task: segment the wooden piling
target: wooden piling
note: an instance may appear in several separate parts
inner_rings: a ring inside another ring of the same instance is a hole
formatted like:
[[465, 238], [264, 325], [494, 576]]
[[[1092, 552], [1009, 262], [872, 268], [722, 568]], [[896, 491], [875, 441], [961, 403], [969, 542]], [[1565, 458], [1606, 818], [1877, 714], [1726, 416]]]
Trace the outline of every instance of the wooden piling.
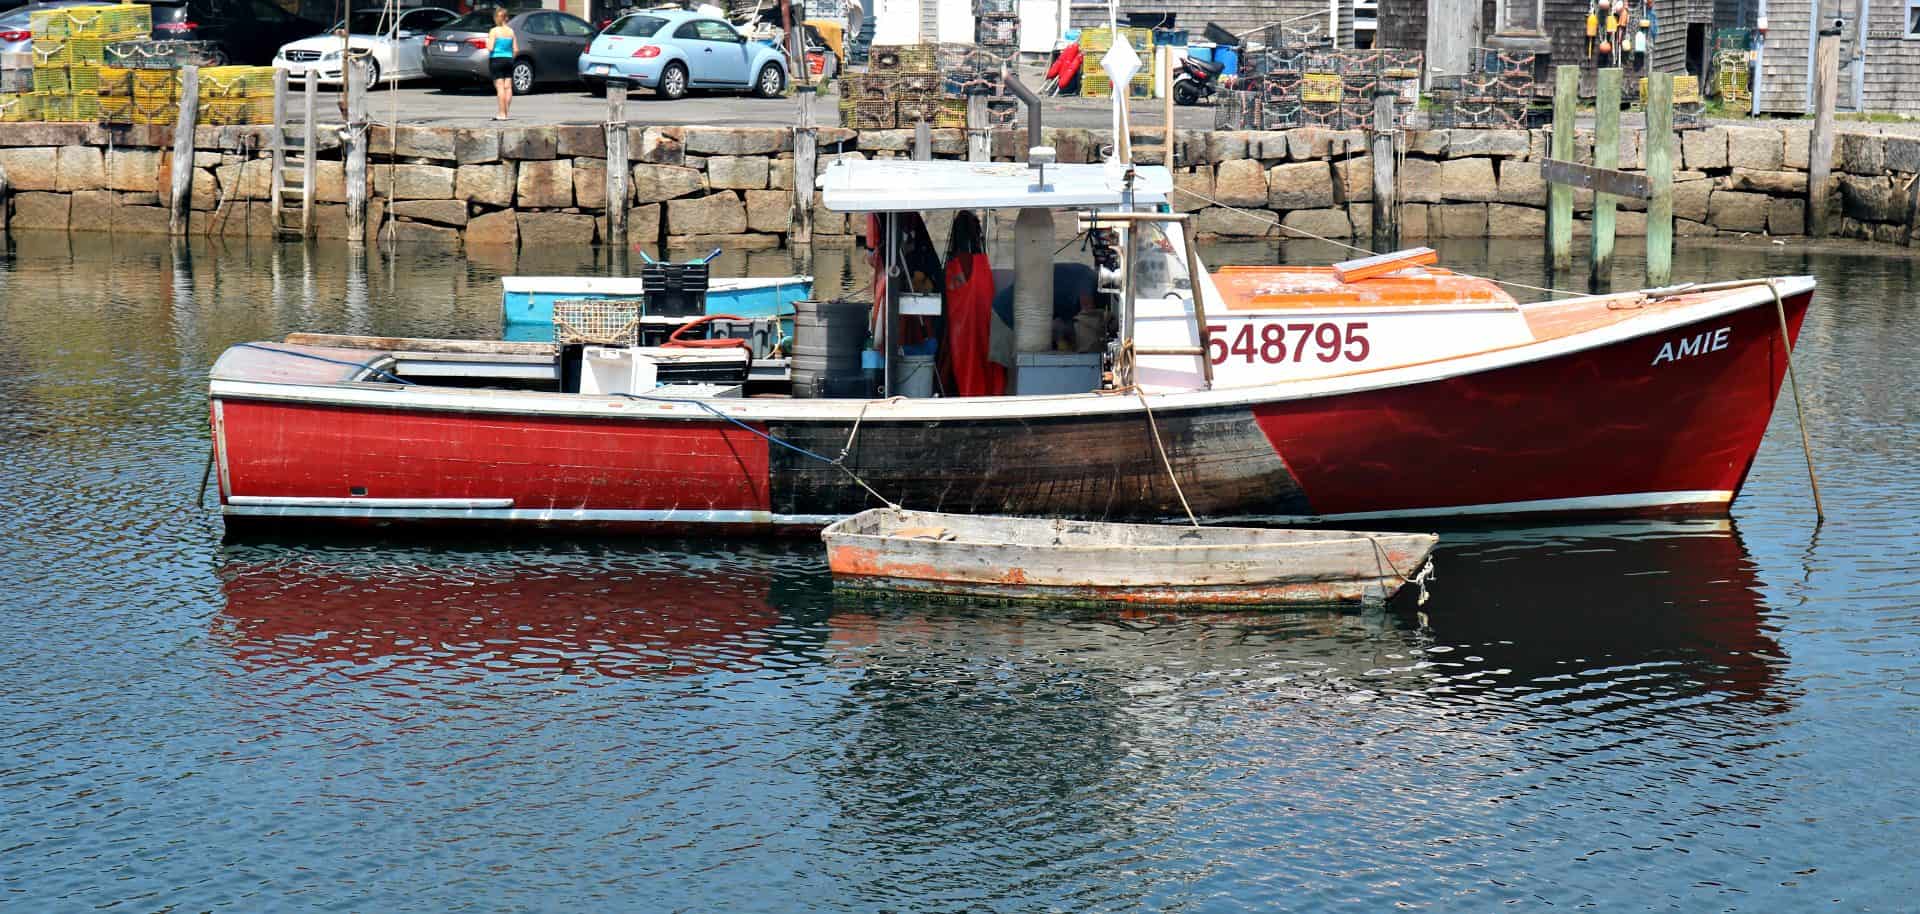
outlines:
[[[1814, 77], [1815, 123], [1810, 138], [1806, 212], [1806, 230], [1810, 237], [1824, 237], [1828, 231], [1828, 185], [1830, 177], [1834, 139], [1834, 111], [1837, 99], [1838, 63], [1840, 32], [1838, 27], [1824, 27], [1820, 30], [1816, 48]], [[1832, 17], [1822, 10], [1820, 22], [1832, 22]]]
[[813, 86], [798, 87], [797, 97], [800, 107], [798, 125], [794, 129], [793, 143], [794, 163], [793, 186], [794, 202], [789, 244], [796, 246], [810, 244], [812, 232], [813, 197], [817, 167], [817, 126], [814, 113], [815, 91]]
[[273, 79], [272, 133], [270, 184], [271, 191], [270, 208], [273, 233], [277, 236], [284, 202], [286, 155], [289, 143], [286, 127], [288, 111], [289, 73], [284, 68], [274, 68]]
[[987, 96], [980, 94], [969, 94], [967, 98], [968, 159], [972, 162], [991, 162], [991, 126], [988, 120]]
[[[1614, 170], [1618, 164], [1619, 114], [1622, 73], [1620, 68], [1603, 68], [1597, 71], [1594, 147], [1594, 167]], [[1595, 191], [1592, 222], [1589, 291], [1597, 293], [1610, 289], [1616, 227], [1616, 199], [1612, 194]]]
[[169, 220], [169, 232], [173, 235], [185, 235], [189, 233], [197, 115], [199, 67], [189, 65], [180, 70], [181, 95], [174, 132], [171, 171], [171, 194]]
[[343, 151], [346, 202], [347, 240], [351, 243], [365, 243], [367, 226], [368, 195], [366, 107], [364, 70], [366, 58], [350, 55], [347, 60], [345, 95], [347, 110], [343, 142]]
[[[1550, 157], [1562, 161], [1573, 161], [1575, 157], [1575, 121], [1578, 98], [1579, 68], [1571, 64], [1555, 67], [1555, 85]], [[1570, 272], [1572, 265], [1573, 187], [1556, 183], [1549, 186], [1548, 233], [1550, 268], [1557, 273]]]
[[1372, 175], [1373, 179], [1372, 238], [1373, 248], [1378, 251], [1398, 249], [1399, 231], [1395, 148], [1398, 131], [1394, 129], [1394, 112], [1396, 93], [1378, 91], [1373, 98], [1373, 134], [1371, 146]]
[[628, 236], [628, 182], [631, 165], [629, 160], [628, 143], [629, 137], [625, 111], [629, 87], [624, 79], [613, 78], [606, 81], [606, 95], [608, 110], [605, 128], [606, 163], [605, 172], [605, 194], [607, 211], [607, 244], [624, 249]]
[[303, 135], [303, 191], [301, 221], [301, 233], [303, 238], [312, 238], [314, 234], [314, 210], [316, 191], [315, 177], [316, 165], [318, 124], [317, 119], [317, 71], [310, 68], [304, 76], [303, 95], [304, 114]]
[[1643, 143], [1644, 162], [1651, 193], [1647, 207], [1646, 250], [1646, 285], [1650, 287], [1663, 286], [1670, 283], [1674, 227], [1672, 184], [1674, 135], [1672, 125], [1673, 76], [1669, 73], [1656, 72], [1649, 75]]
[[926, 161], [932, 159], [930, 125], [925, 119], [915, 122], [912, 157], [915, 161]]

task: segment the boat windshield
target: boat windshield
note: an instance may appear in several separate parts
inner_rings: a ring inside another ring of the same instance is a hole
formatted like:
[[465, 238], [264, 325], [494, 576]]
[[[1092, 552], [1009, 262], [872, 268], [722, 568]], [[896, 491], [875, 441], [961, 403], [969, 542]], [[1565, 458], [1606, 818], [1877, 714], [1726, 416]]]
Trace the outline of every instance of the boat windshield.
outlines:
[[1192, 283], [1182, 248], [1176, 246], [1169, 235], [1166, 223], [1143, 222], [1135, 225], [1132, 230], [1131, 263], [1136, 298], [1182, 298], [1192, 295]]

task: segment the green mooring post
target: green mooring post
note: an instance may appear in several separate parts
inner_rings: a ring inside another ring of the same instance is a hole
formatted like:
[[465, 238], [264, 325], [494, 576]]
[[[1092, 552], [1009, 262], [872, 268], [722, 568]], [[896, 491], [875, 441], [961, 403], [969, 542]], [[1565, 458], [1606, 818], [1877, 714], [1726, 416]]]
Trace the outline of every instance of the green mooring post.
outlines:
[[[1556, 67], [1553, 121], [1550, 158], [1570, 162], [1575, 159], [1575, 122], [1578, 97], [1579, 67], [1570, 65]], [[1549, 184], [1548, 232], [1550, 267], [1556, 273], [1570, 272], [1572, 266], [1572, 239], [1573, 187], [1563, 184]]]
[[1650, 287], [1664, 286], [1671, 281], [1673, 234], [1672, 166], [1674, 137], [1672, 121], [1673, 77], [1670, 73], [1657, 72], [1650, 74], [1645, 109], [1645, 131], [1643, 137], [1644, 162], [1651, 192], [1647, 208], [1646, 247], [1646, 285]]
[[[1597, 71], [1595, 128], [1593, 163], [1596, 168], [1615, 169], [1618, 164], [1619, 112], [1622, 72], [1619, 68], [1604, 68]], [[1610, 290], [1616, 227], [1616, 199], [1612, 194], [1595, 191], [1592, 221], [1589, 288], [1592, 293], [1604, 292]]]

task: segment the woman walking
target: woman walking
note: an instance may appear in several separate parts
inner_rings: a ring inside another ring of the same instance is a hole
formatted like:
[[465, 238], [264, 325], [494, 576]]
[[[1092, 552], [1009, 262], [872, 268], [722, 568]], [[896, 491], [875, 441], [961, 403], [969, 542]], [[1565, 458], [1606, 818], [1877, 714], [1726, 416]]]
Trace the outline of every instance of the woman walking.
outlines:
[[488, 33], [489, 52], [489, 73], [493, 81], [498, 102], [498, 113], [494, 116], [494, 120], [504, 121], [509, 119], [510, 102], [513, 94], [512, 75], [517, 48], [517, 38], [513, 30], [508, 25], [509, 14], [504, 7], [496, 7], [493, 14], [494, 26]]

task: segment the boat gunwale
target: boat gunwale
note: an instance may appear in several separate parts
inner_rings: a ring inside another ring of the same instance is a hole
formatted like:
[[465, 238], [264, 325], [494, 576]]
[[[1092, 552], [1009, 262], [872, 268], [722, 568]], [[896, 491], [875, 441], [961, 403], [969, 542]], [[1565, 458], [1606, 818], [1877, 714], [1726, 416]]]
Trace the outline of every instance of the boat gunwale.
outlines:
[[[1134, 552], [1154, 552], [1202, 548], [1214, 551], [1239, 552], [1308, 546], [1339, 546], [1367, 542], [1380, 547], [1382, 540], [1425, 539], [1428, 552], [1438, 543], [1438, 535], [1431, 533], [1323, 530], [1298, 530], [1287, 528], [1271, 528], [1119, 523], [1108, 521], [1086, 521], [1070, 518], [997, 518], [993, 516], [914, 511], [910, 509], [878, 508], [847, 516], [822, 529], [821, 536], [831, 549], [836, 539], [851, 545], [853, 541], [873, 541], [898, 544], [923, 543], [939, 546], [969, 546], [1042, 550], [1056, 555], [1092, 551], [1109, 552], [1119, 547]], [[877, 513], [896, 512], [930, 518], [952, 517], [990, 524], [1005, 521], [1040, 524], [1056, 521], [1112, 528], [1147, 527], [1175, 530], [1212, 530], [1257, 531], [1262, 533], [1306, 535], [1306, 540], [1285, 542], [1165, 544], [1052, 544], [1027, 541], [992, 542], [966, 539], [947, 540], [903, 537], [887, 533], [854, 532], [840, 528], [865, 520]]]

